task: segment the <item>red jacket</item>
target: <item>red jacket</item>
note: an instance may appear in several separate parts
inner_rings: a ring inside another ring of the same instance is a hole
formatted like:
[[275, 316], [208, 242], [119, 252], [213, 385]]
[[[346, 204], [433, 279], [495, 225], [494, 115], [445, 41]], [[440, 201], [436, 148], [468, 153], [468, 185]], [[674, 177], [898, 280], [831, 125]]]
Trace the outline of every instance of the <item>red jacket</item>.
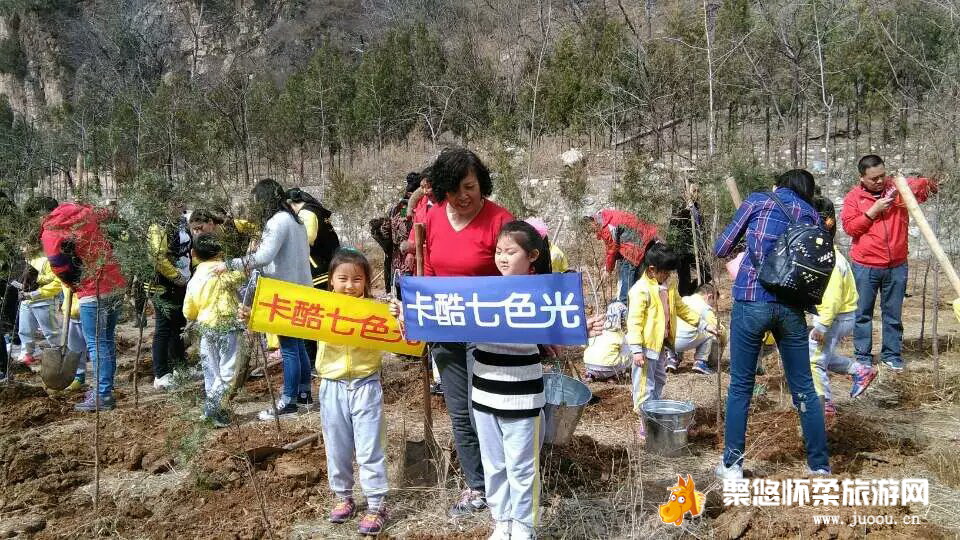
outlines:
[[657, 229], [655, 225], [644, 222], [631, 213], [612, 209], [605, 209], [597, 213], [594, 218], [598, 226], [597, 237], [605, 242], [607, 248], [605, 264], [607, 271], [613, 271], [617, 258], [622, 257], [635, 266], [641, 266], [648, 244], [657, 236]]
[[[880, 268], [890, 268], [898, 266], [906, 262], [908, 257], [908, 231], [909, 213], [891, 179], [887, 178], [881, 193], [875, 194], [868, 191], [859, 183], [845, 196], [840, 217], [844, 231], [852, 238], [851, 260], [861, 265]], [[924, 202], [930, 193], [936, 193], [937, 186], [931, 179], [911, 177], [907, 181], [918, 202]], [[896, 193], [892, 206], [873, 221], [865, 214], [883, 193]]]
[[41, 244], [54, 273], [75, 292], [79, 299], [97, 295], [105, 296], [123, 289], [126, 283], [116, 259], [113, 255], [111, 245], [99, 226], [107, 215], [91, 206], [73, 203], [63, 203], [53, 210], [41, 223]]

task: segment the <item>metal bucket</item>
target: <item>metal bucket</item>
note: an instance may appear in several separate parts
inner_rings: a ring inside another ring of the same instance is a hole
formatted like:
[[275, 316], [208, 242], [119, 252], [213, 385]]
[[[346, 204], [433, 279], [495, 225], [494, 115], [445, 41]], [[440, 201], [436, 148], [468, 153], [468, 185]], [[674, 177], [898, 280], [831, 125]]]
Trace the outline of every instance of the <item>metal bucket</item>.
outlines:
[[646, 431], [646, 450], [666, 456], [677, 456], [687, 444], [688, 436], [688, 430], [693, 424], [695, 408], [692, 402], [687, 401], [663, 400], [649, 400], [641, 405]]
[[585, 384], [571, 377], [555, 373], [544, 374], [544, 390], [546, 403], [544, 407], [544, 444], [563, 445], [569, 442], [574, 433], [584, 408], [592, 398], [592, 392]]

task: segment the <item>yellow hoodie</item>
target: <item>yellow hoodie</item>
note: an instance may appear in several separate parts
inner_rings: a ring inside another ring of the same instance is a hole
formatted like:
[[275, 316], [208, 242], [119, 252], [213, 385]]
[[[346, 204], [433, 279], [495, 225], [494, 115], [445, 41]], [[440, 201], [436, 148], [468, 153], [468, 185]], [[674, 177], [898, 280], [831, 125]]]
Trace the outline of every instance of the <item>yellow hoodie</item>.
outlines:
[[814, 324], [821, 332], [825, 332], [837, 315], [855, 311], [858, 303], [858, 295], [855, 280], [849, 262], [835, 248], [836, 262], [820, 305], [816, 307], [818, 314], [814, 319]]
[[633, 352], [645, 351], [659, 355], [665, 340], [671, 344], [678, 327], [678, 317], [692, 326], [699, 326], [700, 314], [683, 302], [678, 292], [675, 284], [671, 284], [667, 292], [671, 318], [671, 336], [665, 336], [666, 327], [664, 313], [659, 291], [660, 285], [657, 281], [644, 273], [629, 291], [629, 307], [627, 319], [627, 341]]
[[318, 347], [315, 366], [319, 377], [324, 379], [343, 380], [362, 378], [374, 374], [381, 369], [383, 352], [376, 350], [318, 342]]
[[37, 282], [37, 288], [33, 291], [27, 293], [28, 299], [24, 301], [30, 303], [34, 303], [53, 299], [61, 292], [63, 285], [59, 278], [54, 274], [48, 260], [44, 255], [30, 259], [29, 263], [38, 273]]
[[239, 271], [232, 271], [218, 275], [214, 274], [213, 269], [222, 262], [218, 260], [208, 260], [200, 263], [187, 285], [183, 308], [184, 317], [189, 321], [194, 321], [212, 327], [218, 327], [236, 321], [236, 316], [239, 305], [238, 290], [245, 278], [244, 274]]

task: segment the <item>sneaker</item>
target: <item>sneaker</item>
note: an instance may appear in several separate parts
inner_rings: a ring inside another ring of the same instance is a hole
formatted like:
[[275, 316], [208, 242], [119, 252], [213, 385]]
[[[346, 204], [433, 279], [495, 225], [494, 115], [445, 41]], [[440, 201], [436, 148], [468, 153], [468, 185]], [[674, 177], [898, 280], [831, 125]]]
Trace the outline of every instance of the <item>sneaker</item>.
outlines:
[[736, 480], [743, 479], [743, 471], [742, 464], [735, 464], [728, 467], [722, 462], [718, 464], [715, 470], [715, 476], [721, 480]]
[[378, 511], [374, 513], [368, 512], [364, 514], [359, 523], [358, 528], [358, 533], [362, 535], [371, 536], [377, 536], [381, 533], [387, 517], [387, 512], [385, 506], [381, 505]]
[[[93, 412], [97, 411], [96, 397], [95, 390], [89, 390], [86, 395], [84, 401], [75, 405], [74, 410], [81, 412]], [[115, 407], [115, 401], [113, 395], [109, 395], [105, 396], [100, 396], [99, 403], [99, 408], [101, 411], [106, 410], [113, 410]]]
[[829, 476], [833, 473], [828, 469], [819, 468], [815, 470], [813, 470], [808, 467], [806, 470], [806, 476]]
[[353, 517], [356, 511], [356, 506], [353, 498], [347, 498], [342, 500], [331, 510], [328, 521], [332, 523], [344, 523]]
[[36, 357], [31, 354], [25, 354], [21, 359], [21, 363], [28, 367], [39, 366], [40, 364], [40, 359]]
[[512, 521], [511, 531], [509, 536], [510, 540], [532, 540], [536, 538], [535, 529], [518, 521]]
[[259, 419], [264, 421], [268, 420], [272, 420], [277, 417], [283, 417], [297, 414], [299, 412], [299, 408], [297, 404], [293, 402], [288, 402], [283, 398], [281, 398], [276, 405], [276, 412], [273, 407], [262, 411], [257, 415]]
[[665, 368], [667, 372], [676, 372], [679, 366], [679, 357], [673, 356], [669, 358], [668, 357]]
[[714, 375], [715, 371], [710, 368], [704, 360], [696, 360], [692, 368], [693, 371], [701, 374], [708, 375]]
[[457, 502], [449, 510], [449, 515], [454, 518], [470, 514], [476, 512], [484, 510], [487, 506], [486, 500], [483, 492], [467, 488], [463, 490]]
[[488, 540], [510, 540], [511, 536], [511, 529], [512, 521], [497, 521], [492, 533], [488, 538]]
[[156, 390], [163, 391], [168, 390], [173, 387], [173, 377], [172, 373], [168, 373], [160, 377], [155, 377], [153, 382], [153, 386]]
[[902, 359], [898, 358], [894, 358], [892, 359], [883, 359], [882, 363], [887, 366], [887, 368], [894, 372], [898, 373], [903, 371], [904, 365]]
[[300, 392], [297, 397], [296, 404], [306, 406], [308, 410], [312, 408], [314, 404], [314, 400], [309, 392]]
[[637, 426], [636, 431], [638, 442], [644, 442], [646, 437], [646, 431], [645, 422], [643, 418], [641, 418]]
[[85, 382], [83, 378], [77, 377], [72, 382], [64, 391], [70, 393], [82, 391], [85, 385]]
[[850, 394], [851, 398], [855, 398], [863, 394], [877, 375], [878, 371], [872, 366], [862, 364], [858, 364], [856, 370], [852, 376], [852, 385]]
[[832, 401], [826, 401], [824, 404], [824, 414], [825, 420], [828, 426], [834, 423], [837, 415], [837, 411], [836, 407]]
[[441, 385], [438, 383], [432, 383], [430, 386], [430, 393], [434, 395], [443, 395], [443, 391]]

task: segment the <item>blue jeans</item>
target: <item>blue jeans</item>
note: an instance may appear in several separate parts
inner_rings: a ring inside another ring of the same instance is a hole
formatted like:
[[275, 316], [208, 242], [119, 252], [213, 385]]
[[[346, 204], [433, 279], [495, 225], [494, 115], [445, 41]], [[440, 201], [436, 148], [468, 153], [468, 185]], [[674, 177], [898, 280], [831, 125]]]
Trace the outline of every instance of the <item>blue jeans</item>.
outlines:
[[629, 261], [625, 259], [621, 259], [617, 261], [618, 287], [617, 300], [628, 306], [628, 294], [630, 289], [640, 277], [642, 273], [642, 266], [635, 266]]
[[852, 268], [859, 297], [856, 314], [856, 322], [853, 333], [854, 349], [857, 362], [867, 365], [872, 365], [872, 324], [878, 290], [880, 295], [882, 322], [882, 344], [881, 355], [884, 361], [901, 360], [901, 351], [903, 328], [901, 313], [907, 283], [908, 267], [907, 263], [891, 268], [874, 268], [852, 263]]
[[311, 370], [310, 359], [306, 351], [304, 339], [279, 335], [279, 340], [283, 366], [283, 395], [295, 403], [299, 392], [311, 393]]
[[725, 466], [742, 463], [745, 450], [745, 439], [750, 404], [753, 394], [757, 361], [765, 332], [769, 330], [775, 337], [794, 404], [798, 411], [804, 436], [808, 464], [811, 470], [821, 469], [830, 470], [825, 427], [823, 406], [815, 390], [810, 370], [808, 340], [803, 309], [776, 303], [735, 301], [731, 316], [731, 381], [729, 386], [725, 420], [725, 445], [723, 459]]
[[79, 311], [81, 328], [87, 348], [89, 361], [91, 366], [98, 366], [97, 381], [97, 389], [102, 398], [112, 395], [116, 368], [116, 354], [115, 331], [121, 307], [121, 299], [119, 295], [114, 297], [102, 298], [98, 304], [96, 301], [80, 303]]

